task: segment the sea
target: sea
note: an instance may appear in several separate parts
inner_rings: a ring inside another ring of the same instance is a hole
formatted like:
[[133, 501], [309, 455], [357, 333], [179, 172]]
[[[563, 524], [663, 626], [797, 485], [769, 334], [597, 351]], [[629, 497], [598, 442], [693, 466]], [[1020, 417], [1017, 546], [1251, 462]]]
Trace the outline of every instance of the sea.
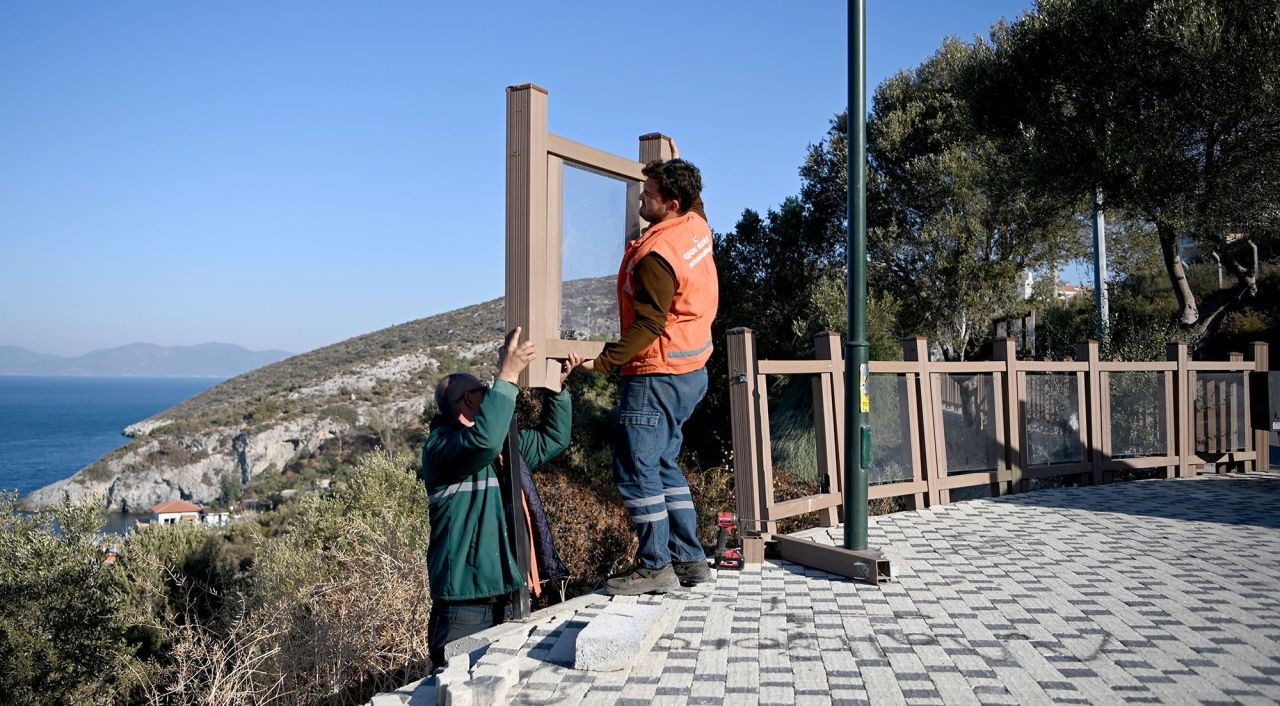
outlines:
[[[125, 427], [184, 401], [220, 382], [225, 378], [44, 376], [0, 376], [0, 490], [17, 490], [20, 495], [67, 477], [130, 440], [121, 433]], [[110, 513], [103, 531], [119, 533], [134, 519], [122, 513]]]

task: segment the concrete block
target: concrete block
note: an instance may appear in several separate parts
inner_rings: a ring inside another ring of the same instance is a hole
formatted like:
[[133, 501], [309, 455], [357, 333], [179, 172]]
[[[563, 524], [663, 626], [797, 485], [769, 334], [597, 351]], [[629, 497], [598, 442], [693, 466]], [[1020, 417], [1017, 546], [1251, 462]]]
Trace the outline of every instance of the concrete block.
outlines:
[[512, 684], [499, 676], [480, 676], [472, 679], [467, 685], [477, 706], [481, 704], [488, 706], [504, 706], [507, 702]]
[[439, 701], [440, 706], [478, 706], [487, 702], [477, 701], [473, 692], [469, 684], [464, 682], [460, 682], [447, 685], [444, 690], [444, 699]]
[[484, 676], [496, 676], [501, 678], [510, 686], [514, 686], [519, 680], [519, 661], [516, 655], [486, 655], [472, 668], [471, 673], [473, 678]]
[[464, 685], [470, 678], [467, 656], [463, 655], [449, 660], [446, 668], [440, 671], [435, 675], [436, 683], [436, 697], [437, 703], [443, 705], [448, 703], [447, 693], [449, 688], [456, 685]]
[[642, 654], [650, 649], [663, 630], [668, 609], [662, 605], [648, 605], [632, 603], [616, 603], [609, 606], [577, 634], [574, 665], [577, 670], [612, 671], [628, 667]]

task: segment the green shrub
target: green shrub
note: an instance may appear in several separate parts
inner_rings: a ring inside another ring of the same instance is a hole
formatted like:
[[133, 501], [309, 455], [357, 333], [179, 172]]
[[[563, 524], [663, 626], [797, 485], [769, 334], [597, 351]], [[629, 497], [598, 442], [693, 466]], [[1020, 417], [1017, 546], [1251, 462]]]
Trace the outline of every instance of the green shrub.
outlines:
[[144, 669], [130, 654], [126, 644], [126, 625], [118, 612], [119, 601], [113, 590], [114, 572], [98, 546], [96, 532], [104, 520], [101, 511], [89, 505], [73, 506], [67, 502], [51, 513], [28, 517], [17, 513], [15, 492], [0, 493], [0, 691], [6, 703], [19, 704], [113, 703], [128, 690], [132, 679]]

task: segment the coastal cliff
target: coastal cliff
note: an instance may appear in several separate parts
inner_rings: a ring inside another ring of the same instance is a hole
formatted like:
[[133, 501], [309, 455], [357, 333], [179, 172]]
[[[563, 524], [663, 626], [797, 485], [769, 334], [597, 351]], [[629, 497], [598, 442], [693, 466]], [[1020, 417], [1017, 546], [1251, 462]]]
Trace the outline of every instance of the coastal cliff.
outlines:
[[[496, 299], [366, 334], [277, 362], [230, 379], [174, 407], [128, 426], [123, 432], [131, 441], [68, 478], [31, 492], [22, 502], [27, 509], [47, 508], [67, 497], [77, 501], [99, 498], [109, 510], [139, 512], [165, 500], [180, 499], [202, 504], [227, 502], [258, 487], [278, 490], [339, 469], [354, 454], [375, 446], [411, 448], [425, 436], [429, 399], [439, 376], [458, 370], [470, 371], [483, 379], [492, 375], [505, 320], [503, 299]], [[564, 289], [566, 336], [604, 338], [617, 324], [613, 309], [613, 277], [566, 282]]]

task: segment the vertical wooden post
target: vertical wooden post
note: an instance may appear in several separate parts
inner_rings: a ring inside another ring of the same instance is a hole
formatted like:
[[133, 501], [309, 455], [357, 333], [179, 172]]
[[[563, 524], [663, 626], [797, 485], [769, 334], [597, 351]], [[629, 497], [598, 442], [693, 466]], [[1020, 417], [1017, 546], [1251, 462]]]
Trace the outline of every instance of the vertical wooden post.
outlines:
[[913, 450], [922, 454], [923, 477], [927, 485], [928, 502], [930, 506], [948, 503], [950, 491], [940, 488], [940, 481], [946, 477], [946, 471], [941, 465], [938, 444], [943, 443], [937, 409], [935, 403], [936, 387], [933, 383], [928, 363], [928, 343], [925, 337], [915, 336], [902, 339], [904, 360], [917, 363], [917, 372], [920, 418], [920, 432], [924, 448]]
[[[546, 173], [546, 227], [547, 249], [546, 260], [547, 272], [539, 278], [545, 284], [541, 298], [530, 303], [531, 308], [542, 305], [543, 319], [548, 325], [547, 336], [534, 341], [541, 341], [560, 338], [563, 312], [562, 306], [563, 272], [563, 232], [564, 178], [565, 166], [564, 159], [548, 153]], [[540, 378], [554, 391], [559, 391], [559, 373], [560, 361], [541, 356], [529, 366], [539, 366], [542, 370], [529, 374], [534, 378]]]
[[1108, 416], [1103, 408], [1099, 362], [1099, 343], [1093, 339], [1077, 344], [1076, 359], [1088, 363], [1085, 382], [1086, 399], [1079, 400], [1081, 437], [1085, 444], [1086, 454], [1084, 460], [1092, 465], [1091, 483], [1095, 485], [1103, 484], [1103, 435], [1110, 431], [1102, 429], [1104, 418]]
[[1003, 419], [998, 431], [1003, 434], [1004, 456], [1004, 463], [1011, 473], [1010, 490], [1014, 492], [1022, 492], [1026, 490], [1021, 457], [1021, 442], [1023, 418], [1019, 409], [1017, 362], [1017, 343], [1012, 337], [994, 340], [993, 351], [993, 359], [1005, 363], [1004, 372], [998, 375], [1001, 379], [1000, 394], [995, 403], [996, 408], [1003, 411]]
[[770, 531], [761, 524], [766, 515], [765, 503], [772, 499], [762, 497], [762, 493], [771, 492], [769, 488], [760, 488], [760, 471], [761, 449], [758, 432], [760, 422], [757, 403], [757, 369], [753, 330], [745, 328], [735, 328], [727, 331], [731, 421], [734, 464], [736, 504], [738, 518], [745, 532]]
[[[1243, 437], [1244, 451], [1252, 450], [1254, 440], [1249, 431], [1249, 388], [1248, 372], [1242, 372], [1241, 379], [1243, 384], [1239, 387], [1226, 383], [1222, 384], [1224, 401], [1222, 408], [1224, 437], [1226, 441], [1223, 451], [1234, 452], [1238, 449], [1237, 439]], [[1250, 467], [1248, 461], [1234, 461], [1227, 467], [1233, 471], [1243, 472]], [[1234, 352], [1228, 355], [1229, 362], [1244, 364], [1244, 353]], [[1235, 415], [1243, 402], [1243, 414], [1239, 416]], [[1244, 429], [1240, 428], [1243, 421]]]
[[[843, 355], [839, 333], [821, 332], [814, 337], [815, 360], [832, 360], [832, 369], [840, 372], [823, 373], [814, 377], [815, 431], [819, 466], [827, 480], [827, 492], [841, 493], [841, 479], [843, 475], [843, 446], [841, 436], [843, 429]], [[819, 512], [820, 526], [829, 527], [838, 524], [844, 496], [839, 507], [826, 508]]]
[[[548, 253], [559, 253], [559, 247], [551, 248], [547, 240], [547, 90], [532, 84], [507, 87], [506, 200], [506, 328], [522, 327], [524, 336], [540, 343], [553, 336], [558, 338], [558, 322], [547, 321], [545, 276], [550, 266]], [[523, 372], [519, 381], [522, 386], [546, 386], [546, 364], [536, 361]], [[551, 379], [558, 388], [558, 376]]]
[[1174, 408], [1171, 412], [1176, 430], [1176, 453], [1178, 457], [1178, 477], [1190, 477], [1194, 474], [1191, 469], [1192, 447], [1194, 440], [1193, 424], [1194, 412], [1194, 391], [1190, 389], [1188, 348], [1185, 342], [1172, 342], [1167, 345], [1167, 359], [1176, 363], [1174, 378]]
[[[1270, 440], [1272, 432], [1260, 429], [1253, 429], [1253, 445], [1257, 453], [1254, 470], [1261, 472], [1270, 472]], [[1260, 373], [1266, 373], [1269, 369], [1269, 345], [1265, 342], [1256, 341], [1252, 345], [1252, 350], [1254, 366], [1254, 370]], [[1251, 414], [1252, 410], [1247, 408], [1246, 413]], [[1263, 389], [1261, 394], [1267, 394], [1267, 390]], [[1252, 424], [1248, 424], [1249, 428], [1252, 429]], [[1248, 379], [1245, 386], [1248, 386]]]
[[[1160, 416], [1160, 421], [1166, 437], [1164, 452], [1166, 456], [1179, 458], [1178, 436], [1176, 422], [1179, 418], [1175, 410], [1175, 398], [1177, 371], [1166, 371], [1162, 373], [1164, 401]], [[1176, 463], [1165, 467], [1165, 478], [1173, 478], [1177, 476], [1180, 466]]]
[[[649, 133], [639, 137], [639, 161], [642, 165], [653, 161], [665, 161], [672, 158], [671, 138], [660, 133]], [[643, 182], [629, 182], [627, 186], [627, 204], [625, 228], [627, 241], [638, 238], [648, 223], [640, 218], [638, 211], [638, 200], [643, 187]]]
[[652, 161], [666, 161], [673, 158], [672, 145], [672, 138], [661, 133], [649, 133], [639, 137], [640, 143], [639, 160], [640, 164], [647, 164]]

